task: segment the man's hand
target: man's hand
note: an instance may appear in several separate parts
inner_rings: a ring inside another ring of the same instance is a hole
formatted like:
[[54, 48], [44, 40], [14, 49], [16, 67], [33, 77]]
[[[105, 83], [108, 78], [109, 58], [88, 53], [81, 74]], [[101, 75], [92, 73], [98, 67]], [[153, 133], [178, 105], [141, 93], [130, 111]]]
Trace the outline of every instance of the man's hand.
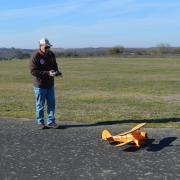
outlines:
[[56, 71], [52, 70], [49, 71], [49, 76], [53, 77], [56, 76]]
[[50, 71], [49, 72], [49, 76], [53, 77], [58, 76], [60, 76], [62, 79], [63, 76], [61, 72], [60, 71], [56, 71], [52, 70]]

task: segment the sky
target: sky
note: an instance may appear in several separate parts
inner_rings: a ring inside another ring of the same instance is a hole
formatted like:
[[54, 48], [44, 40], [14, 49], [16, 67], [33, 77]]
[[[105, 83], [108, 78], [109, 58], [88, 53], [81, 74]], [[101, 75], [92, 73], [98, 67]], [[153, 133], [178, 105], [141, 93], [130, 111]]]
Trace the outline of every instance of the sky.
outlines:
[[54, 47], [63, 48], [101, 47], [112, 47], [116, 46], [133, 47], [151, 47], [163, 43], [167, 43], [173, 46], [180, 46], [180, 0], [97, 0], [29, 0], [31, 1], [17, 0], [10, 1], [4, 0], [0, 0], [0, 47], [33, 48], [37, 48], [39, 39], [44, 37], [48, 38]]

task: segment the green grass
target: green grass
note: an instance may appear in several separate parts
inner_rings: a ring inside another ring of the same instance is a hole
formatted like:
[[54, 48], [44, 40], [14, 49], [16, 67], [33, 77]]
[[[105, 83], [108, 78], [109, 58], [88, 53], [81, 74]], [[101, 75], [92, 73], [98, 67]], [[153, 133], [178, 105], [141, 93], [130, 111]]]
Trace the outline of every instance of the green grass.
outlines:
[[[65, 120], [87, 122], [91, 122], [93, 123], [107, 121], [132, 122], [130, 121], [123, 121], [126, 120], [132, 120], [136, 123], [140, 120], [147, 119], [149, 123], [153, 119], [162, 120], [162, 123], [150, 123], [151, 126], [167, 126], [180, 127], [180, 123], [176, 122], [171, 122], [171, 118], [180, 118], [180, 59], [142, 59], [108, 58], [75, 58], [73, 59], [62, 59], [58, 61], [62, 68], [64, 73], [64, 77], [62, 80], [58, 78], [56, 80], [56, 86], [57, 108], [56, 115], [59, 120]], [[31, 80], [31, 76], [29, 73], [29, 61], [25, 60], [20, 61], [0, 61], [0, 116], [3, 117], [28, 118], [35, 119], [35, 100]]]

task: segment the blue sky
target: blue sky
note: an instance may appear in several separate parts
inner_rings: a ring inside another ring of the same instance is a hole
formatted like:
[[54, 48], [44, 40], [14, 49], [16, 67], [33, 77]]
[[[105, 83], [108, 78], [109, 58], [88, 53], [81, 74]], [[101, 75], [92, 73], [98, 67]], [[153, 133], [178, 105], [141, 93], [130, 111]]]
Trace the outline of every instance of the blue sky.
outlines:
[[4, 0], [0, 0], [0, 47], [38, 48], [38, 40], [42, 37], [48, 37], [54, 47], [74, 48], [81, 47], [106, 47], [122, 45], [126, 47], [150, 47], [162, 43], [168, 43], [173, 46], [180, 46], [180, 0], [95, 0], [33, 0], [29, 1], [19, 0], [10, 1]]

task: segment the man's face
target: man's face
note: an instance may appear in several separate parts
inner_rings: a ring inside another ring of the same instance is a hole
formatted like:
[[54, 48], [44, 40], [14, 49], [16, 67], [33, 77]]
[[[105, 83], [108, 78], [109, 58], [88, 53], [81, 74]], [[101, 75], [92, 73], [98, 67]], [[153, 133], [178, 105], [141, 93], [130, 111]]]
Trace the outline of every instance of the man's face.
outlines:
[[43, 51], [45, 53], [49, 51], [50, 47], [49, 47], [45, 45], [41, 45], [40, 47], [41, 51]]

